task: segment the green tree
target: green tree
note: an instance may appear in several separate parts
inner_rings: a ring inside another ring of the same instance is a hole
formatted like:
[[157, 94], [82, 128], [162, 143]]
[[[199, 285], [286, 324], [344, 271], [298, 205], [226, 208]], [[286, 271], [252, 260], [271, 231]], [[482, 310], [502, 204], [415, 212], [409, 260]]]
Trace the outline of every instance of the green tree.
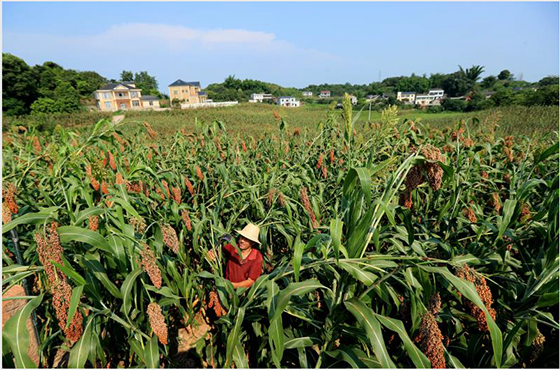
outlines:
[[65, 113], [69, 113], [81, 110], [80, 98], [78, 92], [72, 87], [70, 83], [63, 81], [55, 88], [54, 93], [56, 97], [56, 108], [58, 112]]
[[63, 73], [64, 71], [62, 67], [57, 64], [53, 62], [46, 62], [41, 65], [36, 65], [33, 70], [37, 77], [38, 84], [37, 86], [39, 95], [42, 97], [48, 97], [52, 99], [57, 99], [53, 92], [56, 88], [60, 81], [64, 79]]
[[430, 83], [428, 79], [424, 77], [413, 76], [409, 77], [406, 77], [399, 80], [396, 86], [397, 91], [415, 92], [418, 93], [426, 92], [430, 88]]
[[150, 93], [154, 91], [158, 92], [158, 85], [157, 81], [155, 77], [151, 76], [145, 71], [141, 71], [141, 72], [135, 74], [134, 78], [135, 84], [136, 82], [136, 87], [142, 89], [144, 94], [147, 94], [143, 91], [149, 91]]
[[134, 75], [132, 71], [127, 71], [123, 70], [120, 75], [121, 82], [122, 81], [134, 81]]
[[490, 89], [493, 88], [493, 87], [497, 80], [498, 80], [496, 76], [491, 75], [484, 78], [481, 83], [481, 87], [486, 89]]
[[104, 77], [95, 72], [91, 71], [83, 71], [79, 73], [78, 78], [78, 82], [76, 88], [80, 95], [84, 97], [91, 97], [92, 93], [96, 90], [102, 87], [107, 81]]
[[543, 86], [555, 85], [559, 85], [560, 84], [558, 76], [547, 76], [538, 81], [538, 85], [542, 87]]
[[528, 105], [559, 105], [559, 85], [558, 84], [554, 85], [550, 85], [540, 88], [528, 97], [527, 102]]
[[486, 99], [485, 96], [479, 93], [473, 93], [469, 95], [470, 99], [467, 103], [465, 107], [466, 112], [483, 110], [489, 108], [492, 104], [491, 100]]
[[2, 53], [2, 82], [3, 86], [2, 91], [2, 109], [4, 114], [9, 115], [23, 115], [29, 113], [31, 105], [38, 95], [37, 88], [37, 81], [36, 76], [33, 72], [32, 68], [27, 65], [25, 61], [9, 53]]
[[481, 75], [484, 71], [484, 66], [474, 65], [472, 67], [465, 70], [460, 66], [459, 67], [460, 72], [462, 72], [468, 80], [470, 80], [472, 84], [472, 86], [474, 86], [476, 82], [477, 82]]
[[429, 87], [432, 88], [441, 88], [443, 84], [443, 82], [446, 78], [447, 76], [446, 74], [436, 73], [435, 74], [431, 74], [429, 78]]
[[513, 76], [509, 70], [505, 69], [506, 70], [503, 70], [499, 73], [498, 78], [500, 80], [509, 80], [513, 79]]
[[490, 98], [490, 99], [495, 106], [507, 106], [512, 104], [513, 102], [513, 92], [510, 90], [504, 89], [499, 91]]
[[442, 102], [441, 106], [447, 111], [463, 112], [468, 104], [464, 100], [458, 99], [444, 99]]
[[35, 115], [48, 114], [59, 113], [59, 107], [57, 103], [54, 99], [48, 98], [38, 98], [31, 106], [31, 113]]
[[465, 95], [468, 91], [472, 89], [473, 85], [472, 81], [466, 76], [464, 72], [460, 70], [447, 76], [447, 77], [442, 83], [442, 88], [444, 89], [448, 96], [452, 97], [461, 96]]

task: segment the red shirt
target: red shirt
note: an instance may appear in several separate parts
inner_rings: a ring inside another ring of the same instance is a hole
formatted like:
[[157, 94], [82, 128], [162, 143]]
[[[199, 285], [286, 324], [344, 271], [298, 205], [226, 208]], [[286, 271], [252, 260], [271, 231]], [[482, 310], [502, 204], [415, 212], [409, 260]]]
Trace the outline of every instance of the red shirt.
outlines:
[[240, 256], [238, 255], [236, 247], [228, 243], [223, 249], [227, 259], [226, 270], [226, 278], [232, 282], [241, 282], [251, 278], [254, 282], [262, 273], [263, 258], [262, 255], [258, 250], [253, 248], [252, 250], [245, 260], [241, 260]]

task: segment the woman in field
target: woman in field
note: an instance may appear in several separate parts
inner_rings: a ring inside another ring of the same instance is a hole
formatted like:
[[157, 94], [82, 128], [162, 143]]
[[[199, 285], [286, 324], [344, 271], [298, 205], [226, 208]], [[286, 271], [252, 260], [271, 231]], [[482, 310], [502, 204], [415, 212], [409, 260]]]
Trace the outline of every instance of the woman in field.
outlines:
[[[261, 244], [258, 239], [260, 228], [250, 222], [243, 230], [235, 230], [240, 236], [237, 242], [238, 247], [241, 252], [241, 257], [236, 247], [229, 243], [223, 248], [226, 259], [226, 278], [232, 282], [235, 288], [250, 287], [258, 278], [262, 273], [263, 258], [261, 252], [254, 247]], [[213, 249], [208, 252], [208, 258], [212, 261], [216, 259], [216, 253]]]

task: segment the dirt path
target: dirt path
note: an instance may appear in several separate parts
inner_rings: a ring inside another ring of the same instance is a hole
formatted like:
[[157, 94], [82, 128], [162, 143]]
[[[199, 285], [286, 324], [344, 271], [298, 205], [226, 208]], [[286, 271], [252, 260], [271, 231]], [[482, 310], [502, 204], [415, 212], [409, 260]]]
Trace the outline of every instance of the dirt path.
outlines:
[[117, 124], [122, 121], [125, 117], [125, 115], [115, 115], [117, 116], [113, 116], [112, 121], [113, 124]]

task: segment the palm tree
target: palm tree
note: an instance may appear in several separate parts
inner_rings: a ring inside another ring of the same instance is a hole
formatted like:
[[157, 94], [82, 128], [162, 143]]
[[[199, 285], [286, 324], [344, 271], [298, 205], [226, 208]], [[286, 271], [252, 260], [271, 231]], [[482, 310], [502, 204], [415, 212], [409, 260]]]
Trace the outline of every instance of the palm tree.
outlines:
[[484, 67], [479, 65], [473, 65], [472, 67], [465, 70], [460, 66], [459, 67], [460, 71], [464, 74], [466, 78], [470, 80], [473, 84], [473, 85], [477, 82], [481, 75], [484, 71]]

